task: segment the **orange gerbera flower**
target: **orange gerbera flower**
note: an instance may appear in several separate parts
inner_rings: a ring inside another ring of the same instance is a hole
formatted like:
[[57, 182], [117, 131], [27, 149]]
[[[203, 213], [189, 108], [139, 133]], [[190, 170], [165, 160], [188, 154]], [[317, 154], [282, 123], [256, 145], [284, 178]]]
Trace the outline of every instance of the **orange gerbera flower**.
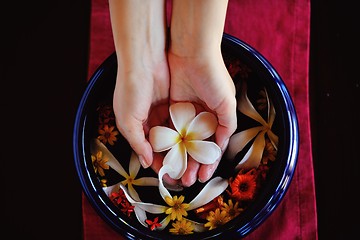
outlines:
[[231, 191], [228, 191], [229, 195], [234, 199], [237, 201], [245, 201], [252, 200], [254, 197], [256, 190], [257, 187], [255, 169], [253, 169], [244, 174], [242, 171], [239, 172], [234, 180], [230, 182], [230, 187]]

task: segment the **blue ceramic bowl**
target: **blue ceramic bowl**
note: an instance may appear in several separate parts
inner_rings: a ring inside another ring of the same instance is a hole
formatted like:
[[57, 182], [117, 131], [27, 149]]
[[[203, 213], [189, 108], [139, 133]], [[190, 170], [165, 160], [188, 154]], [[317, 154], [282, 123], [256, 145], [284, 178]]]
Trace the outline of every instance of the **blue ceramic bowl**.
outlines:
[[[223, 34], [222, 51], [225, 62], [238, 90], [237, 97], [239, 99], [244, 82], [246, 82], [248, 98], [263, 117], [267, 119], [267, 107], [263, 90], [265, 89], [269, 100], [273, 104], [276, 115], [271, 131], [277, 136], [278, 140], [276, 154], [272, 151], [264, 152], [268, 157], [263, 165], [261, 185], [257, 190], [252, 200], [240, 204], [243, 209], [242, 213], [226, 223], [214, 229], [182, 236], [170, 234], [167, 230], [153, 231], [140, 224], [134, 216], [130, 217], [117, 206], [103, 190], [104, 185], [110, 185], [123, 180], [115, 171], [105, 170], [105, 177], [94, 170], [90, 150], [90, 143], [92, 139], [97, 137], [99, 124], [103, 123], [99, 111], [100, 107], [106, 110], [101, 113], [111, 117], [106, 121], [113, 121], [112, 104], [113, 91], [115, 84], [117, 65], [115, 52], [109, 56], [98, 68], [89, 81], [78, 108], [73, 133], [73, 144], [74, 158], [77, 171], [83, 190], [92, 206], [103, 219], [121, 235], [130, 239], [218, 239], [222, 237], [240, 238], [246, 236], [264, 222], [280, 203], [290, 184], [297, 164], [299, 141], [297, 116], [291, 97], [284, 83], [272, 65], [256, 50], [244, 42], [227, 34]], [[251, 142], [231, 159], [222, 160], [214, 175], [233, 180], [236, 176], [234, 169], [237, 164], [242, 161], [252, 142]], [[109, 150], [126, 166], [129, 161], [131, 149], [126, 140], [119, 133], [115, 146], [109, 146]], [[256, 125], [255, 121], [238, 110], [238, 128], [235, 134]], [[204, 188], [202, 184], [196, 183], [190, 189], [184, 190], [183, 195], [187, 196]], [[153, 196], [154, 190], [145, 190], [142, 196]], [[150, 170], [139, 173], [143, 176], [153, 175]], [[147, 201], [157, 201], [152, 198]], [[262, 90], [262, 97], [258, 95]]]

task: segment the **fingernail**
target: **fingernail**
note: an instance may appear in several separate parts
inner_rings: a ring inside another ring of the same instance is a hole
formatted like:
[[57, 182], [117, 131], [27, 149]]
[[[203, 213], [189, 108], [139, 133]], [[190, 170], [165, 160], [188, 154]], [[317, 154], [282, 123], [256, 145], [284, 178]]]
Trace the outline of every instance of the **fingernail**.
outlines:
[[148, 168], [149, 166], [149, 165], [145, 160], [145, 158], [141, 155], [138, 156], [140, 162], [143, 167], [144, 168]]
[[198, 178], [198, 181], [201, 183], [205, 183], [206, 182], [211, 178], [212, 174], [210, 171], [208, 173], [207, 171], [205, 178], [201, 179], [202, 178]]
[[186, 179], [186, 181], [183, 180], [182, 182], [183, 186], [188, 187], [189, 187], [195, 183], [196, 181], [196, 176], [192, 177], [188, 177], [190, 178]]

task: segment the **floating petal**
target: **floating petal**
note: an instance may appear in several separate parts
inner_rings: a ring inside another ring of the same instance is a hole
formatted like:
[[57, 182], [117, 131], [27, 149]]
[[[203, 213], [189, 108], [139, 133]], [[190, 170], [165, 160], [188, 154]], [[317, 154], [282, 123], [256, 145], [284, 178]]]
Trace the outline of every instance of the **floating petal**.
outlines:
[[[140, 223], [146, 227], [148, 226], [145, 223], [146, 218], [147, 220], [146, 212], [142, 209], [137, 206], [134, 206], [134, 211], [137, 218]], [[120, 186], [124, 186], [119, 183], [111, 186], [105, 187], [103, 187], [103, 190], [107, 196], [110, 196], [112, 192], [116, 192], [119, 191], [119, 188], [124, 189]], [[137, 193], [136, 194], [137, 196]]]
[[162, 229], [166, 228], [170, 221], [171, 220], [170, 215], [168, 215], [160, 222], [161, 226], [156, 229], [160, 230], [164, 230]]
[[128, 184], [128, 190], [130, 195], [133, 199], [137, 201], [141, 201], [141, 200], [138, 194], [134, 188], [132, 184]]
[[143, 178], [134, 179], [133, 181], [133, 185], [142, 186], [158, 186], [159, 182], [159, 180], [157, 178], [153, 177], [141, 177]]
[[257, 168], [259, 166], [263, 153], [265, 146], [265, 138], [264, 136], [266, 131], [261, 131], [257, 136], [254, 141], [252, 145], [244, 157], [237, 166], [236, 169], [244, 168], [245, 169]]
[[129, 174], [134, 180], [137, 175], [140, 169], [140, 167], [141, 165], [137, 155], [134, 151], [132, 151], [129, 163]]
[[189, 154], [193, 159], [202, 164], [211, 164], [213, 163], [220, 158], [222, 152], [219, 146], [213, 142], [208, 141], [194, 140], [192, 141], [186, 142], [186, 149]]
[[139, 207], [138, 206], [134, 206], [134, 211], [137, 219], [143, 226], [148, 227], [146, 223], [147, 216], [145, 211]]
[[117, 192], [119, 188], [119, 183], [109, 186], [105, 187], [102, 188], [106, 195], [109, 196], [112, 194], [110, 193]]
[[160, 169], [158, 174], [159, 178], [159, 190], [160, 194], [164, 201], [165, 201], [166, 197], [172, 197], [170, 193], [165, 187], [163, 181], [163, 176], [172, 172], [173, 171], [171, 167], [168, 165], [163, 165]]
[[189, 204], [189, 209], [187, 210], [192, 210], [202, 206], [206, 204], [211, 201], [225, 191], [228, 186], [228, 180], [220, 177], [215, 177], [209, 181], [199, 193]]
[[270, 129], [269, 131], [268, 129], [267, 134], [272, 144], [277, 151], [278, 149], [278, 136], [274, 134]]
[[165, 212], [168, 207], [160, 205], [150, 203], [146, 203], [139, 201], [137, 201], [131, 197], [127, 189], [124, 185], [120, 184], [120, 187], [123, 191], [127, 199], [133, 206], [137, 206], [146, 211], [155, 214], [160, 214]]
[[254, 127], [237, 133], [231, 136], [229, 142], [226, 154], [227, 159], [231, 160], [235, 158], [236, 154], [243, 150], [243, 149], [260, 131], [264, 129], [264, 127], [262, 126], [257, 126], [259, 127]]
[[245, 81], [242, 87], [242, 91], [240, 97], [238, 101], [237, 107], [239, 111], [246, 115], [262, 124], [263, 126], [267, 126], [268, 125], [267, 123], [256, 110], [249, 99], [246, 93], [247, 89], [247, 88]]

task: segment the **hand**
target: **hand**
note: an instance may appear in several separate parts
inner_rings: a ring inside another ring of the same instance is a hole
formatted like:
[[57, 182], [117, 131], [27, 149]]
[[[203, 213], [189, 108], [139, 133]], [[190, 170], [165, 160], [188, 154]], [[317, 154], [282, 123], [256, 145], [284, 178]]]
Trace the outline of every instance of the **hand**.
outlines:
[[150, 61], [146, 62], [138, 61], [140, 64], [135, 64], [130, 66], [126, 66], [119, 64], [113, 100], [113, 104], [117, 127], [122, 134], [127, 140], [134, 151], [138, 154], [140, 162], [145, 169], [153, 163], [153, 156], [152, 147], [145, 137], [152, 126], [159, 125], [168, 119], [169, 78], [169, 71], [165, 54], [159, 57], [157, 61]]
[[[170, 97], [172, 102], [187, 101], [198, 104], [198, 111], [208, 111], [212, 112], [217, 116], [219, 124], [215, 134], [215, 141], [224, 152], [228, 144], [229, 139], [236, 129], [237, 124], [236, 115], [236, 108], [235, 87], [224, 63], [220, 52], [215, 53], [211, 56], [206, 56], [185, 57], [176, 55], [170, 51], [168, 55], [168, 59], [169, 63], [171, 80], [170, 89]], [[202, 165], [195, 161], [189, 157], [188, 164], [188, 168], [183, 176], [181, 180], [184, 186], [190, 186], [198, 179], [203, 182], [207, 181], [213, 174], [220, 160], [213, 164], [209, 165]]]

